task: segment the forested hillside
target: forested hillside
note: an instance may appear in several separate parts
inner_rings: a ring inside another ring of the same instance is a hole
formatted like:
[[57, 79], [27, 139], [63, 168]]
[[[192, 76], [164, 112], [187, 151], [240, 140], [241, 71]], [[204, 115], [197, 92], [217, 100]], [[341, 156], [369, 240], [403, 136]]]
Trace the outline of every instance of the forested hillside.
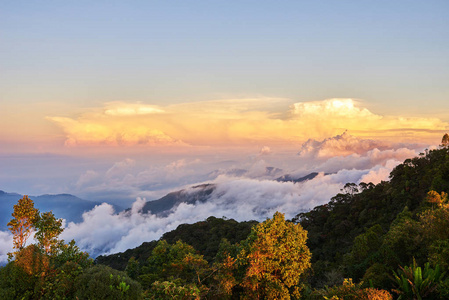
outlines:
[[[175, 230], [166, 233], [160, 238], [172, 245], [179, 240], [192, 246], [209, 262], [212, 262], [218, 252], [222, 240], [226, 239], [229, 243], [234, 244], [246, 239], [250, 232], [252, 227], [258, 223], [257, 221], [239, 222], [232, 219], [228, 220], [214, 217], [210, 217], [206, 220], [192, 224], [182, 224]], [[139, 263], [144, 264], [157, 244], [157, 241], [144, 242], [141, 246], [126, 251], [122, 253], [113, 254], [108, 256], [98, 256], [95, 261], [100, 264], [104, 264], [119, 270], [125, 270], [129, 259], [133, 256]]]
[[[0, 271], [0, 295], [7, 299], [23, 298], [37, 299], [64, 294], [68, 300], [82, 294], [78, 289], [106, 294], [112, 291], [124, 299], [366, 299], [449, 299], [449, 201], [446, 193], [449, 189], [449, 148], [444, 144], [438, 149], [428, 151], [397, 166], [390, 174], [390, 180], [375, 185], [371, 183], [349, 183], [327, 203], [305, 213], [300, 213], [292, 220], [285, 220], [283, 214], [279, 213], [261, 223], [230, 220], [211, 217], [202, 222], [181, 225], [175, 230], [167, 233], [158, 241], [147, 242], [136, 248], [114, 255], [98, 257], [94, 265], [72, 244], [59, 243], [54, 252], [47, 252], [44, 244], [23, 248], [17, 246], [11, 262]], [[27, 269], [22, 262], [33, 253], [31, 261], [37, 268]], [[104, 280], [112, 283], [105, 288], [99, 283], [91, 290], [89, 280], [93, 282]], [[33, 226], [42, 231], [41, 221]], [[101, 264], [105, 264], [121, 271], [114, 271]], [[26, 281], [19, 276], [27, 272]], [[81, 257], [81, 261], [74, 261], [74, 257]], [[36, 220], [42, 220], [43, 214]]]
[[362, 280], [366, 283], [371, 282], [374, 286], [391, 288], [393, 283], [388, 276], [400, 266], [412, 265], [414, 258], [419, 266], [427, 262], [447, 268], [449, 259], [447, 255], [449, 234], [447, 230], [449, 223], [449, 209], [447, 195], [445, 191], [449, 191], [449, 151], [446, 146], [439, 149], [433, 150], [412, 159], [408, 159], [393, 170], [390, 175], [390, 180], [376, 185], [363, 183], [359, 185], [348, 183], [341, 193], [332, 198], [328, 204], [316, 207], [310, 212], [298, 214], [293, 221], [302, 225], [309, 233], [308, 245], [313, 253], [313, 266], [314, 274], [311, 278], [311, 283], [315, 286], [333, 285], [348, 277], [356, 281]]

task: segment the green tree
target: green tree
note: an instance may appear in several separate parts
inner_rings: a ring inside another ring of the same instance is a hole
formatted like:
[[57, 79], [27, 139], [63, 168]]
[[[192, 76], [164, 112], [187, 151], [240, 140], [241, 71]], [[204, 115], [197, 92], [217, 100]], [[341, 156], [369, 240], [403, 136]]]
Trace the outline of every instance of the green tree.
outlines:
[[129, 278], [125, 272], [118, 271], [103, 265], [96, 265], [86, 270], [75, 279], [75, 288], [76, 292], [75, 295], [76, 299], [142, 299], [142, 290], [139, 283]]
[[[178, 240], [174, 245], [168, 244], [165, 240], [161, 240], [153, 250], [152, 255], [148, 258], [147, 265], [142, 267], [141, 271], [140, 280], [145, 287], [150, 288], [150, 292], [155, 292], [159, 293], [161, 288], [161, 282], [170, 282], [172, 283], [163, 284], [171, 287], [175, 286], [177, 287], [174, 291], [178, 290], [184, 293], [185, 289], [183, 287], [189, 287], [188, 290], [190, 290], [196, 286], [202, 293], [206, 293], [208, 289], [202, 280], [210, 275], [210, 270], [208, 262], [204, 259], [202, 255], [197, 254], [195, 249], [191, 246]], [[154, 285], [157, 280], [158, 284]], [[175, 285], [170, 284], [175, 282]]]
[[351, 252], [344, 256], [344, 262], [347, 267], [347, 272], [352, 279], [358, 280], [362, 277], [369, 266], [378, 260], [379, 255], [378, 251], [383, 242], [382, 238], [384, 233], [382, 227], [378, 224], [377, 224], [366, 230], [366, 232], [355, 237], [352, 247]]
[[49, 255], [52, 250], [54, 251], [58, 244], [58, 237], [64, 229], [62, 227], [62, 219], [56, 219], [53, 213], [51, 212], [46, 212], [41, 214], [39, 218], [35, 224], [37, 231], [35, 235], [36, 240], [39, 242], [39, 246]]
[[443, 137], [442, 139], [441, 146], [445, 147], [449, 146], [449, 135], [446, 133]]
[[310, 261], [311, 257], [310, 251], [306, 245], [307, 233], [300, 224], [285, 221], [283, 213], [276, 212], [272, 219], [268, 219], [254, 227], [250, 235], [244, 243], [241, 251], [238, 256], [238, 263], [245, 268], [245, 272], [241, 284], [244, 290], [244, 297], [251, 299], [290, 299], [291, 297], [298, 298], [299, 296], [301, 276], [311, 265]]
[[14, 206], [14, 210], [12, 214], [13, 217], [7, 225], [9, 229], [13, 235], [14, 248], [18, 250], [22, 249], [25, 245], [27, 240], [33, 231], [35, 222], [39, 219], [39, 213], [38, 209], [34, 208], [34, 202], [25, 195], [22, 199], [19, 199], [18, 203]]
[[133, 255], [129, 260], [127, 265], [125, 269], [125, 271], [128, 275], [131, 278], [135, 280], [138, 278], [140, 269], [139, 263], [135, 258]]

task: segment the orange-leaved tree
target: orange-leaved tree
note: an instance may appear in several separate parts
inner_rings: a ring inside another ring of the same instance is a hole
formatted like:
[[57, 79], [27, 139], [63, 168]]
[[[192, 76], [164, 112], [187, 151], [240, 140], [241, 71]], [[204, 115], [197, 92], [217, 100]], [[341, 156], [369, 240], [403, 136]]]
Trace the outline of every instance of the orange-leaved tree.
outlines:
[[299, 298], [300, 294], [301, 275], [311, 266], [311, 253], [306, 245], [307, 233], [300, 224], [296, 224], [286, 221], [282, 213], [276, 212], [272, 219], [268, 219], [254, 227], [251, 233], [243, 245], [243, 247], [238, 257], [239, 264], [245, 266], [246, 270], [241, 285], [244, 289], [245, 297], [252, 299], [284, 299]]
[[33, 232], [35, 222], [39, 219], [39, 211], [34, 206], [34, 202], [25, 195], [22, 199], [19, 199], [18, 203], [14, 207], [14, 211], [12, 214], [13, 217], [8, 224], [9, 229], [13, 235], [14, 248], [18, 250], [22, 249], [24, 247], [27, 240]]

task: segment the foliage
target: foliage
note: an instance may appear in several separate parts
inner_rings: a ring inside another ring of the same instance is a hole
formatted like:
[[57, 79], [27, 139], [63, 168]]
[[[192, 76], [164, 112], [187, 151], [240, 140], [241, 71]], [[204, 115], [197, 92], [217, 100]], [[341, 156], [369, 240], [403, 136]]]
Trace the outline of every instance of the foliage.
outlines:
[[417, 266], [415, 260], [411, 266], [400, 267], [397, 273], [393, 272], [394, 276], [394, 280], [397, 286], [397, 288], [393, 291], [399, 294], [399, 299], [427, 299], [432, 296], [436, 296], [435, 292], [438, 287], [438, 283], [443, 280], [445, 273], [441, 272], [439, 265], [432, 269], [429, 263], [426, 263], [422, 272], [421, 267]]
[[251, 231], [252, 227], [259, 222], [254, 221], [238, 222], [232, 219], [218, 218], [212, 216], [203, 221], [192, 224], [180, 224], [177, 229], [173, 231], [165, 233], [162, 238], [171, 244], [179, 240], [190, 245], [198, 251], [209, 262], [213, 261], [219, 249], [222, 240], [226, 239], [232, 244], [238, 243], [247, 238]]
[[63, 232], [62, 223], [62, 219], [56, 219], [52, 212], [46, 212], [42, 213], [34, 225], [37, 230], [35, 237], [39, 243], [39, 246], [44, 249], [44, 250], [48, 255], [51, 251], [55, 251], [55, 249], [58, 244], [58, 236]]
[[146, 291], [146, 299], [155, 299], [153, 300], [160, 299], [170, 299], [195, 300], [200, 299], [200, 291], [195, 284], [185, 285], [178, 285], [174, 282], [168, 281], [159, 282], [161, 281], [156, 281], [152, 283], [150, 290]]
[[142, 275], [139, 276], [140, 281], [144, 287], [156, 291], [160, 291], [161, 285], [152, 286], [155, 281], [170, 282], [174, 283], [177, 289], [181, 288], [183, 290], [182, 286], [190, 287], [195, 286], [205, 294], [208, 288], [204, 285], [203, 280], [208, 274], [210, 270], [208, 262], [203, 259], [202, 255], [197, 254], [193, 247], [185, 243], [178, 241], [172, 245], [168, 244], [165, 240], [161, 240], [153, 250], [152, 255], [149, 257], [146, 265], [142, 267]]
[[428, 192], [426, 197], [426, 201], [432, 204], [436, 204], [436, 206], [441, 208], [446, 203], [447, 203], [448, 198], [446, 197], [448, 196], [447, 193], [443, 192], [442, 191], [440, 195], [437, 191], [432, 190]]
[[[246, 238], [251, 231], [252, 226], [256, 225], [257, 221], [238, 222], [232, 219], [218, 218], [212, 216], [203, 221], [197, 222], [193, 224], [181, 224], [175, 230], [165, 233], [160, 240], [166, 240], [169, 244], [173, 244], [179, 240], [192, 246], [209, 262], [213, 261], [219, 250], [220, 244], [224, 238], [233, 244], [238, 243]], [[145, 264], [147, 260], [151, 256], [152, 250], [157, 246], [157, 241], [145, 242], [140, 246], [126, 251], [122, 253], [113, 254], [108, 256], [100, 256], [96, 258], [96, 262], [107, 265], [119, 270], [124, 270], [132, 256], [141, 265]]]
[[17, 299], [31, 299], [34, 293], [34, 287], [39, 279], [34, 276], [27, 273], [23, 268], [19, 266], [13, 261], [11, 261], [5, 266], [0, 268], [0, 299], [10, 300]]
[[391, 294], [388, 291], [371, 288], [362, 289], [362, 283], [355, 284], [350, 277], [349, 279], [344, 279], [344, 280], [342, 285], [335, 286], [331, 288], [327, 287], [322, 290], [316, 291], [312, 294], [311, 298], [316, 299], [329, 299], [336, 300], [340, 299], [349, 300], [392, 300], [393, 298]]
[[88, 253], [81, 251], [74, 241], [74, 239], [67, 244], [60, 242], [58, 245], [57, 252], [56, 250], [52, 257], [52, 262], [55, 267], [59, 267], [67, 263], [67, 262], [71, 262], [76, 264], [83, 268], [87, 268], [93, 265], [93, 260], [89, 257]]
[[[313, 287], [321, 287], [330, 283], [329, 274], [340, 272], [346, 277], [350, 277], [357, 281], [363, 278], [376, 279], [377, 283], [386, 282], [380, 278], [400, 266], [411, 264], [414, 256], [420, 264], [430, 261], [446, 267], [449, 256], [449, 245], [445, 241], [449, 239], [449, 216], [445, 191], [449, 191], [449, 147], [442, 147], [405, 161], [394, 168], [390, 175], [390, 180], [375, 185], [371, 183], [347, 184], [340, 194], [333, 197], [329, 203], [319, 206], [308, 212], [299, 214], [292, 220], [301, 224], [309, 234], [308, 246], [312, 253], [313, 277], [309, 278]], [[382, 262], [383, 268], [371, 268], [376, 262]], [[377, 228], [375, 232], [371, 232], [373, 228]], [[370, 273], [365, 275], [370, 268]]]
[[140, 266], [138, 261], [133, 257], [131, 257], [125, 269], [125, 271], [129, 277], [135, 280], [137, 279], [140, 273]]
[[39, 219], [39, 212], [34, 206], [34, 202], [25, 195], [22, 199], [19, 199], [18, 203], [14, 206], [14, 210], [12, 214], [13, 217], [8, 224], [9, 229], [13, 235], [14, 248], [18, 250], [22, 249], [25, 245], [27, 240], [33, 231], [35, 222]]
[[179, 241], [172, 245], [168, 244], [165, 240], [161, 240], [153, 250], [152, 254], [148, 259], [147, 265], [142, 268], [143, 275], [141, 277], [142, 281], [147, 283], [148, 287], [155, 281], [162, 280], [177, 279], [183, 283], [190, 282], [199, 282], [198, 278], [203, 268], [207, 267], [207, 262], [202, 259], [202, 256], [198, 255], [193, 247], [183, 242]]
[[234, 273], [237, 267], [236, 264], [236, 259], [232, 257], [227, 252], [226, 255], [220, 260], [215, 263], [213, 267], [214, 272], [212, 282], [215, 284], [210, 284], [208, 294], [212, 299], [215, 298], [226, 299], [230, 298], [233, 292], [233, 289], [238, 283], [234, 275]]
[[75, 287], [76, 291], [75, 296], [81, 299], [142, 299], [142, 290], [139, 283], [129, 278], [124, 272], [118, 271], [106, 266], [101, 265], [97, 265], [87, 269], [75, 279]]
[[395, 221], [392, 224], [390, 229], [385, 236], [383, 247], [383, 256], [387, 265], [391, 267], [395, 267], [399, 265], [411, 264], [413, 257], [418, 257], [420, 261], [425, 260], [424, 245], [424, 241], [422, 227], [419, 222], [413, 219], [411, 214], [406, 207], [403, 212], [404, 213], [399, 214]]
[[290, 294], [295, 297], [299, 297], [299, 287], [301, 276], [310, 266], [310, 251], [306, 245], [307, 233], [300, 225], [285, 221], [283, 214], [276, 212], [272, 219], [268, 219], [254, 227], [250, 235], [244, 243], [241, 251], [238, 257], [238, 264], [244, 266], [246, 270], [241, 285], [245, 291], [245, 296], [252, 299], [256, 298], [277, 299], [290, 299]]
[[362, 280], [365, 283], [369, 284], [371, 287], [388, 289], [391, 287], [391, 283], [390, 276], [391, 272], [390, 268], [383, 263], [379, 262], [376, 262], [369, 267], [364, 274]]
[[352, 248], [350, 253], [348, 254], [345, 262], [348, 266], [348, 272], [349, 274], [358, 278], [362, 277], [368, 266], [374, 263], [378, 258], [377, 252], [382, 244], [383, 240], [383, 235], [384, 233], [382, 227], [377, 224], [372, 227], [368, 229], [365, 233], [358, 235], [354, 240]]
[[129, 261], [132, 257], [141, 265], [145, 264], [147, 260], [151, 255], [152, 251], [157, 245], [158, 241], [151, 241], [149, 242], [144, 242], [139, 246], [135, 248], [126, 250], [127, 251], [108, 255], [101, 255], [96, 258], [95, 261], [96, 264], [101, 264], [109, 266], [117, 270], [124, 271], [128, 265]]

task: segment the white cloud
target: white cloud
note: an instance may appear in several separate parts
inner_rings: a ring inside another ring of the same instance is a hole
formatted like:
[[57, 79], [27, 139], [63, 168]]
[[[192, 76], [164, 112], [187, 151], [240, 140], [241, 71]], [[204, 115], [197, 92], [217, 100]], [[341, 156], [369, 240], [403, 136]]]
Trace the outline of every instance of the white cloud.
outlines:
[[181, 204], [166, 217], [160, 217], [150, 214], [143, 214], [139, 212], [145, 201], [141, 199], [137, 200], [130, 211], [116, 214], [110, 205], [104, 204], [83, 215], [83, 222], [78, 224], [70, 223], [62, 235], [66, 240], [75, 239], [82, 249], [94, 254], [119, 252], [139, 245], [143, 242], [158, 239], [163, 233], [174, 229], [182, 223], [191, 223], [203, 220], [210, 216], [234, 218], [239, 221], [254, 219], [260, 221], [272, 216], [277, 210], [286, 213], [286, 218], [291, 218], [298, 213], [328, 202], [348, 182], [360, 183], [362, 179], [371, 178], [382, 175], [385, 169], [393, 168], [394, 163], [390, 162], [383, 168], [376, 167], [372, 170], [343, 169], [334, 174], [327, 175], [321, 173], [313, 179], [302, 183], [282, 182], [244, 178], [220, 176], [215, 180], [216, 187], [207, 202], [191, 204]]
[[389, 178], [389, 176], [394, 167], [395, 167], [402, 162], [401, 161], [395, 160], [389, 160], [383, 165], [379, 165], [370, 170], [370, 171], [359, 180], [359, 182], [371, 183], [376, 184], [380, 183], [382, 181], [387, 181]]
[[12, 235], [8, 232], [2, 231], [0, 231], [0, 264], [5, 263], [7, 262], [8, 258], [7, 253], [12, 252], [13, 250], [13, 239]]
[[342, 168], [355, 169], [370, 169], [376, 166], [385, 166], [386, 163], [391, 160], [397, 161], [399, 163], [403, 161], [408, 158], [417, 156], [420, 152], [419, 149], [414, 149], [402, 148], [394, 150], [392, 149], [382, 151], [376, 148], [369, 151], [363, 155], [358, 154], [354, 154], [346, 156], [338, 157], [333, 157], [320, 164], [317, 165], [316, 168], [318, 170], [327, 172], [332, 173], [342, 169]]
[[358, 138], [345, 131], [343, 134], [322, 140], [321, 142], [316, 140], [310, 139], [302, 145], [298, 155], [309, 158], [327, 158], [337, 156], [344, 156], [352, 154], [363, 154], [370, 150], [377, 149], [385, 149], [392, 148], [392, 145], [388, 143], [376, 140]]
[[260, 151], [259, 154], [262, 155], [267, 155], [272, 153], [272, 152], [270, 148], [271, 147], [265, 146], [263, 146]]
[[[86, 194], [101, 196], [108, 200], [121, 196], [129, 198], [145, 197], [149, 200], [158, 199], [167, 192], [200, 183], [211, 182], [217, 186], [206, 203], [181, 204], [164, 218], [139, 212], [146, 201], [139, 198], [128, 212], [116, 213], [111, 205], [104, 203], [83, 215], [83, 223], [69, 223], [62, 237], [66, 240], [75, 239], [80, 247], [94, 255], [122, 251], [139, 245], [143, 242], [157, 239], [164, 233], [174, 229], [182, 223], [191, 223], [203, 220], [212, 215], [218, 217], [224, 216], [241, 221], [253, 219], [261, 221], [272, 216], [275, 211], [286, 213], [286, 218], [291, 218], [298, 213], [328, 202], [348, 182], [359, 183], [363, 181], [377, 183], [388, 178], [389, 172], [399, 163], [406, 159], [417, 155], [421, 150], [412, 148], [380, 149], [378, 141], [364, 140], [344, 134], [317, 143], [307, 151], [308, 156], [295, 155], [294, 151], [289, 154], [275, 152], [262, 158], [256, 149], [240, 160], [227, 160], [218, 162], [215, 156], [210, 159], [191, 157], [179, 158], [155, 164], [143, 164], [139, 158], [126, 158], [111, 164], [110, 168], [90, 169], [81, 175], [75, 185]], [[290, 169], [292, 176], [301, 177], [313, 171], [322, 172], [311, 180], [295, 184], [291, 182], [279, 182], [272, 180], [278, 176], [279, 169], [271, 168], [275, 162], [284, 162]], [[337, 156], [330, 157], [317, 154], [324, 150]], [[7, 242], [10, 238], [6, 235], [0, 235], [0, 240]], [[356, 149], [355, 153], [343, 155], [349, 149]], [[0, 255], [6, 255], [7, 249], [0, 248]], [[344, 149], [341, 151], [328, 151], [328, 149]]]
[[362, 118], [368, 120], [379, 120], [383, 117], [371, 113], [368, 109], [364, 108], [358, 108], [357, 106], [358, 102], [352, 99], [346, 99], [336, 98], [334, 99], [328, 99], [321, 101], [315, 101], [295, 103], [292, 107], [291, 114], [298, 118], [309, 116], [313, 116], [318, 117], [323, 120], [331, 118], [340, 117], [354, 119]]

